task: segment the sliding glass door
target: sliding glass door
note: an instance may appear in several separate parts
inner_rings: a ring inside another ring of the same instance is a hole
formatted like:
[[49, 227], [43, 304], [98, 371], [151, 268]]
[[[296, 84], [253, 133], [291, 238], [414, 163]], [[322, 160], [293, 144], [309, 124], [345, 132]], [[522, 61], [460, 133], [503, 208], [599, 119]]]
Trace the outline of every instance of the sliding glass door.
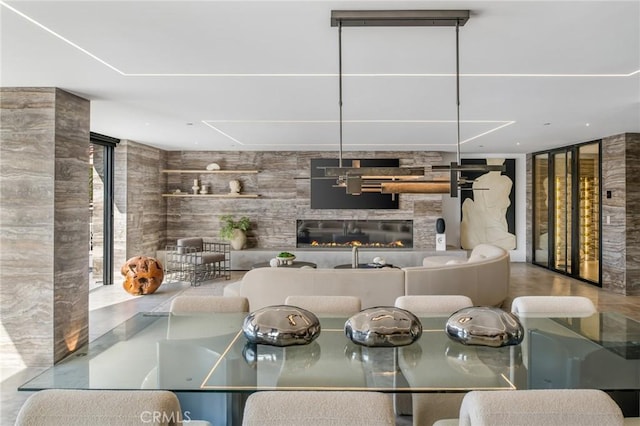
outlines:
[[594, 142], [533, 155], [533, 263], [600, 285], [600, 142]]
[[114, 149], [120, 141], [117, 139], [90, 132], [90, 214], [89, 218], [90, 224], [90, 289], [103, 285], [113, 285], [113, 209], [114, 187]]

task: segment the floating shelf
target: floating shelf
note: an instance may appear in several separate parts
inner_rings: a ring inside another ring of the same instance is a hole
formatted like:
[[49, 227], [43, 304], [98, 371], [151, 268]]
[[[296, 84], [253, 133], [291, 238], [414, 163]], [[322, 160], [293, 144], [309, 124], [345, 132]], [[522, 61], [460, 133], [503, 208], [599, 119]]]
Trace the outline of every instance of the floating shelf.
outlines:
[[170, 193], [172, 194], [162, 194], [163, 197], [190, 198], [188, 197], [195, 198], [230, 198], [228, 199], [235, 198], [257, 198], [260, 196], [257, 194], [240, 194], [236, 195], [222, 194], [192, 194], [184, 193], [176, 194]]
[[181, 173], [204, 174], [256, 174], [260, 172], [257, 170], [183, 170], [169, 169], [165, 169], [161, 171], [164, 173]]

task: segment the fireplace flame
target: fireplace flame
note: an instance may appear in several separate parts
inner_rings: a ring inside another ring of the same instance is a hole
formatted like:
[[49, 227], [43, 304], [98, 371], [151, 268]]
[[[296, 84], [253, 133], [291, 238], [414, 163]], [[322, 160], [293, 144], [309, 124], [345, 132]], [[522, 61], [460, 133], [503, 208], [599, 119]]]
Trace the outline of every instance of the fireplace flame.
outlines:
[[402, 241], [398, 240], [388, 243], [382, 243], [378, 242], [370, 243], [363, 243], [358, 240], [354, 240], [342, 243], [331, 242], [327, 243], [321, 243], [314, 239], [310, 244], [310, 246], [315, 247], [344, 247], [383, 248], [393, 247], [400, 248], [405, 247]]

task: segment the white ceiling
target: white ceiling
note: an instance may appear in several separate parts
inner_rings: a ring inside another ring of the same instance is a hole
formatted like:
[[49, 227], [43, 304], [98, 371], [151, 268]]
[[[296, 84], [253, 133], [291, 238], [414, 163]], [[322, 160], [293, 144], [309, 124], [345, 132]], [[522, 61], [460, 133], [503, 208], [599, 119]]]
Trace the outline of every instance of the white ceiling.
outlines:
[[[57, 86], [91, 100], [91, 131], [171, 150], [336, 150], [338, 146], [338, 30], [330, 25], [330, 10], [411, 9], [471, 9], [471, 18], [460, 30], [461, 149], [463, 153], [525, 153], [576, 143], [625, 132], [640, 132], [640, 0], [622, 1], [274, 1], [1, 1], [1, 86]], [[376, 28], [343, 28], [344, 150], [456, 150], [455, 65], [455, 30], [450, 27]]]

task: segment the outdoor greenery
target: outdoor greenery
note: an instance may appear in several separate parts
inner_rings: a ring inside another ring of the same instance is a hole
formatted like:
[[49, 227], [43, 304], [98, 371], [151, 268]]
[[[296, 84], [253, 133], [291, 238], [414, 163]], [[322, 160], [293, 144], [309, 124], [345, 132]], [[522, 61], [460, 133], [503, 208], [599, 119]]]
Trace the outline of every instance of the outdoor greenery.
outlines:
[[239, 229], [243, 231], [246, 231], [250, 229], [250, 219], [245, 216], [236, 221], [231, 215], [224, 215], [219, 218], [223, 225], [220, 231], [221, 237], [228, 240], [233, 237], [233, 232], [235, 229]]

